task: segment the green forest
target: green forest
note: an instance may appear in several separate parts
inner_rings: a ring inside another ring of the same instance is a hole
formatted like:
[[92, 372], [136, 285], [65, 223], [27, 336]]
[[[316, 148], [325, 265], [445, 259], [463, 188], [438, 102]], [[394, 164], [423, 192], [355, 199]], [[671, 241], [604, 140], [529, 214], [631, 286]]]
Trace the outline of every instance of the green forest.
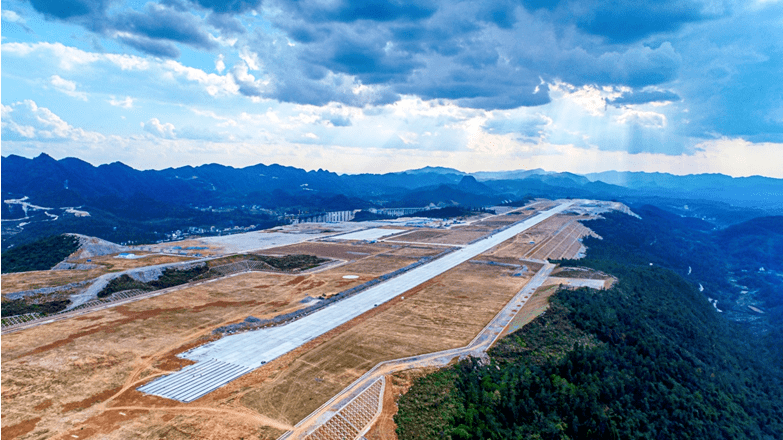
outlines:
[[182, 269], [166, 268], [157, 279], [147, 282], [138, 281], [126, 274], [113, 279], [97, 294], [98, 298], [104, 298], [109, 296], [114, 293], [134, 289], [146, 291], [151, 291], [175, 286], [187, 283], [207, 273], [209, 269], [206, 265], [202, 265], [186, 269]]
[[2, 273], [9, 273], [30, 271], [37, 270], [49, 270], [74, 252], [79, 249], [79, 241], [77, 237], [63, 234], [45, 238], [29, 244], [16, 247], [2, 252]]
[[[714, 250], [713, 231], [703, 223], [693, 220], [689, 226], [652, 208], [640, 220], [625, 216], [590, 222], [604, 239], [588, 243], [588, 259], [564, 263], [593, 268], [615, 276], [620, 280], [611, 290], [561, 290], [553, 296], [548, 311], [520, 330], [500, 340], [489, 352], [489, 363], [470, 359], [422, 378], [400, 399], [396, 417], [399, 439], [627, 439], [778, 439], [783, 431], [783, 377], [779, 353], [769, 339], [752, 337], [744, 327], [722, 318], [696, 287], [679, 273], [685, 263], [724, 278], [727, 263], [700, 260], [699, 252]], [[617, 221], [626, 223], [620, 232], [611, 232]], [[677, 271], [664, 267], [667, 263], [677, 265]], [[716, 278], [715, 287], [725, 282]], [[671, 234], [662, 233], [668, 226]]]

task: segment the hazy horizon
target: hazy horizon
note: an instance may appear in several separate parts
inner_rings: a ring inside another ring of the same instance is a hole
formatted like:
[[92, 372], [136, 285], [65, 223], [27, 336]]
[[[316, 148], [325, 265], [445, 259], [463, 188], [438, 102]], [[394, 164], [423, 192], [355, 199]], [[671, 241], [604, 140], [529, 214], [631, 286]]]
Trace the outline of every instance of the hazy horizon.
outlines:
[[[558, 173], [558, 171], [554, 171], [541, 168], [519, 169], [485, 170], [468, 171], [450, 167], [445, 167], [437, 165], [427, 165], [417, 168], [407, 168], [382, 172], [359, 172], [353, 173], [349, 172], [345, 173], [335, 171], [325, 167], [315, 168], [293, 167], [302, 169], [309, 172], [322, 170], [340, 175], [375, 174], [398, 173], [410, 171], [417, 171], [427, 168], [436, 168], [447, 169], [470, 175], [484, 173], [509, 173], [540, 170], [549, 173]], [[209, 162], [195, 165], [187, 164], [169, 167], [143, 168], [130, 167], [140, 171], [158, 171], [171, 168], [180, 168], [190, 166], [194, 168], [209, 165], [217, 165], [231, 167], [238, 169], [259, 165], [272, 166], [270, 165], [290, 166], [294, 166], [272, 162], [267, 163], [263, 162], [251, 163], [236, 166], [217, 162]], [[86, 162], [95, 167], [119, 162], [125, 165], [130, 166], [130, 165], [121, 161], [112, 161], [97, 163], [92, 162], [73, 156], [65, 156], [60, 158], [54, 157], [45, 152], [40, 152], [39, 154], [31, 157], [16, 154], [27, 159], [33, 159], [42, 154], [46, 154], [58, 161], [67, 158], [77, 159]], [[722, 175], [737, 178], [759, 177], [777, 179], [783, 179], [777, 177], [758, 175], [759, 174], [744, 176], [732, 176], [720, 173], [701, 173], [681, 174], [658, 172], [664, 174], [669, 174], [675, 176], [689, 176], [709, 174], [714, 175]], [[634, 173], [638, 171], [605, 170], [586, 173], [572, 173], [577, 175], [588, 176], [593, 174], [610, 173]], [[9, 155], [4, 155], [3, 158], [7, 157]]]

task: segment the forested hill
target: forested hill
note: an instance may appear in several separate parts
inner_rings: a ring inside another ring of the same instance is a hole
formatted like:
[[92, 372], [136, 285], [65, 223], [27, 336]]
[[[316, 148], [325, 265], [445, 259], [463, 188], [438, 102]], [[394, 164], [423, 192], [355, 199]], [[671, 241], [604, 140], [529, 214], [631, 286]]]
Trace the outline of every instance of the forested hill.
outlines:
[[693, 218], [681, 217], [648, 204], [632, 208], [642, 219], [619, 214], [608, 214], [604, 220], [591, 221], [584, 223], [605, 240], [589, 239], [585, 241], [590, 258], [621, 261], [625, 264], [662, 266], [671, 269], [686, 279], [695, 286], [703, 288], [703, 295], [718, 301], [717, 306], [728, 319], [742, 322], [751, 327], [756, 335], [783, 341], [783, 238], [783, 217], [761, 217], [723, 229], [714, 229], [711, 224]]
[[[699, 291], [696, 285], [664, 266], [666, 251], [675, 265], [700, 258], [699, 252], [714, 250], [714, 233], [697, 224], [679, 231], [669, 224], [673, 242], [661, 242], [662, 222], [677, 223], [677, 219], [650, 207], [641, 219], [618, 227], [630, 217], [614, 217], [589, 224], [603, 232], [603, 240], [589, 240], [588, 257], [573, 264], [592, 267], [617, 276], [620, 282], [607, 292], [586, 289], [560, 291], [553, 297], [550, 310], [524, 328], [502, 340], [490, 351], [491, 363], [485, 366], [469, 360], [419, 380], [400, 401], [396, 419], [400, 439], [452, 438], [497, 439], [522, 438], [559, 439], [625, 438], [676, 439], [778, 439], [783, 431], [783, 377], [780, 353], [775, 351], [773, 341], [753, 338], [743, 327], [724, 318]], [[633, 235], [641, 236], [634, 242], [625, 241]]]

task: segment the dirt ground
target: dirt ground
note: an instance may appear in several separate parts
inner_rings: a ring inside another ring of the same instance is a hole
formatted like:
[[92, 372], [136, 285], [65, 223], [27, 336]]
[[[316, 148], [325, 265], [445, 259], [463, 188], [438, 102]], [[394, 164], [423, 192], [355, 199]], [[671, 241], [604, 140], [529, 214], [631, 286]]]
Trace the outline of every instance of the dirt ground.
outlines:
[[29, 272], [2, 274], [2, 294], [46, 287], [54, 287], [76, 282], [93, 279], [107, 272], [103, 269], [99, 268], [88, 270], [29, 271]]
[[548, 307], [549, 303], [549, 299], [557, 290], [558, 286], [554, 285], [546, 285], [537, 289], [531, 297], [512, 319], [499, 337], [503, 337], [518, 330], [544, 312]]
[[[473, 338], [523, 285], [527, 280], [511, 276], [512, 270], [495, 266], [464, 264], [403, 295], [405, 299], [398, 298], [379, 307], [338, 329], [337, 334], [316, 343], [302, 354], [270, 363], [269, 369], [282, 364], [279, 372], [265, 375], [265, 380], [241, 397], [242, 404], [271, 418], [293, 424], [302, 419], [362, 374], [381, 361], [443, 350], [467, 345]], [[237, 381], [251, 380], [254, 372]], [[256, 371], [262, 374], [266, 366]]]
[[491, 229], [487, 229], [471, 228], [467, 227], [455, 227], [451, 229], [420, 229], [388, 239], [386, 242], [393, 242], [397, 241], [423, 243], [449, 244], [462, 245], [466, 244], [478, 238], [484, 237]]
[[385, 377], [386, 385], [383, 398], [383, 408], [380, 415], [371, 428], [364, 437], [368, 440], [397, 440], [396, 429], [397, 426], [393, 418], [397, 412], [397, 402], [401, 396], [409, 390], [413, 385], [414, 381], [418, 378], [434, 372], [437, 368], [425, 368], [402, 371]]
[[365, 246], [340, 243], [318, 242], [306, 242], [302, 243], [265, 250], [259, 253], [266, 255], [275, 255], [298, 254], [312, 255], [324, 258], [329, 258], [345, 260], [355, 260], [386, 251], [383, 247], [372, 245]]
[[[525, 280], [511, 277], [508, 270], [487, 266], [465, 265], [420, 288], [419, 292], [377, 309], [343, 327], [188, 405], [139, 393], [134, 389], [154, 377], [177, 370], [190, 363], [175, 356], [188, 348], [208, 341], [214, 328], [252, 316], [265, 318], [302, 308], [301, 299], [338, 292], [413, 262], [419, 256], [443, 251], [439, 249], [405, 247], [392, 249], [389, 255], [373, 255], [324, 272], [296, 276], [258, 273], [244, 274], [157, 297], [6, 335], [2, 339], [2, 438], [149, 438], [275, 438], [379, 361], [466, 344]], [[423, 336], [432, 327], [441, 329], [433, 339]], [[342, 279], [344, 274], [359, 274], [358, 280]], [[479, 312], [473, 309], [476, 301], [482, 304]], [[488, 285], [482, 281], [486, 276], [494, 280]], [[485, 286], [491, 291], [475, 293]]]
[[[467, 262], [378, 307], [213, 392], [188, 404], [142, 394], [134, 389], [156, 377], [176, 371], [189, 363], [175, 355], [210, 340], [213, 328], [254, 316], [262, 319], [302, 308], [301, 299], [336, 293], [412, 263], [418, 258], [443, 252], [443, 247], [387, 243], [361, 244], [310, 242], [288, 247], [299, 252], [344, 259], [346, 263], [321, 272], [293, 275], [258, 273], [245, 274], [2, 336], [2, 439], [138, 438], [143, 439], [209, 438], [214, 439], [253, 438], [276, 438], [379, 362], [467, 345], [532, 275], [512, 276], [518, 268]], [[510, 240], [476, 259], [516, 264], [526, 255], [550, 254], [550, 258], [571, 253], [582, 231], [574, 216], [556, 216], [526, 237]], [[519, 312], [507, 330], [511, 332], [544, 311], [554, 287], [541, 287]], [[387, 381], [387, 399], [399, 395], [417, 372], [403, 372]], [[367, 438], [393, 438], [393, 421], [384, 408], [384, 414]], [[478, 225], [448, 234], [462, 234], [465, 241], [478, 231]], [[530, 237], [542, 244], [536, 249], [529, 245]], [[343, 275], [358, 275], [357, 279], [344, 279]]]
[[[85, 260], [74, 261], [73, 263], [94, 264], [100, 267], [87, 270], [62, 270], [34, 271], [18, 273], [2, 274], [2, 293], [7, 293], [38, 288], [59, 286], [74, 282], [89, 280], [110, 272], [115, 272], [133, 268], [167, 263], [171, 263], [191, 260], [191, 258], [166, 255], [158, 255], [137, 259], [113, 258], [117, 254], [90, 258], [90, 263]], [[146, 253], [137, 253], [141, 256]]]
[[586, 216], [563, 215], [557, 215], [539, 224], [510, 240], [488, 254], [495, 256], [520, 256], [527, 258], [543, 260], [550, 259], [569, 259], [576, 258], [582, 246], [579, 239], [592, 233], [590, 229], [581, 224], [578, 220], [586, 219]]
[[[182, 405], [174, 401], [143, 395], [134, 389], [152, 377], [180, 369], [189, 362], [173, 356], [189, 347], [206, 342], [214, 328], [227, 323], [240, 321], [249, 315], [265, 318], [304, 307], [299, 301], [307, 295], [316, 296], [327, 290], [341, 290], [362, 280], [344, 280], [336, 274], [314, 274], [298, 276], [250, 273], [70, 319], [6, 335], [2, 339], [2, 419], [3, 439], [17, 438], [66, 438], [110, 435], [116, 438], [239, 438], [253, 432], [277, 436], [288, 427], [241, 408], [220, 408], [229, 402], [207, 405]], [[243, 424], [250, 429], [239, 429]]]
[[75, 261], [75, 263], [92, 264], [103, 266], [107, 272], [112, 272], [121, 271], [134, 268], [162, 264], [188, 261], [195, 258], [183, 256], [154, 254], [145, 252], [128, 252], [140, 256], [144, 255], [144, 258], [136, 258], [132, 259], [120, 258], [116, 258], [117, 254], [94, 257], [90, 258], [91, 262], [87, 263], [86, 259]]

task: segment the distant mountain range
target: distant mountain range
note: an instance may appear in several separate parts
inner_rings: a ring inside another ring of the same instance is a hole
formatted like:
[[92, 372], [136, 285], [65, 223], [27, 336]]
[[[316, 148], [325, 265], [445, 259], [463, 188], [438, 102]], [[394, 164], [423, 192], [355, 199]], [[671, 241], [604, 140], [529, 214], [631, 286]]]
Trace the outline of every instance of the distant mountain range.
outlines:
[[[550, 172], [541, 169], [512, 171], [467, 173], [450, 168], [429, 167], [397, 173], [344, 175], [322, 170], [311, 171], [285, 166], [260, 164], [239, 168], [215, 164], [140, 171], [119, 162], [96, 166], [75, 158], [56, 160], [45, 154], [31, 159], [13, 155], [2, 158], [2, 218], [6, 220], [27, 218], [21, 204], [6, 201], [27, 197], [26, 203], [53, 208], [77, 208], [91, 213], [91, 222], [104, 221], [104, 229], [113, 222], [135, 222], [133, 228], [144, 230], [144, 222], [161, 221], [160, 230], [175, 223], [194, 228], [216, 223], [250, 224], [259, 219], [258, 209], [294, 212], [309, 212], [386, 207], [438, 205], [485, 206], [523, 198], [527, 196], [552, 198], [573, 197], [622, 200], [630, 204], [654, 201], [685, 211], [687, 215], [706, 217], [725, 216], [717, 223], [734, 223], [757, 216], [783, 213], [783, 179], [760, 177], [737, 178], [716, 174], [678, 176], [662, 173], [605, 172], [585, 175]], [[3, 245], [15, 231], [3, 224]], [[63, 211], [63, 219], [70, 218], [68, 211]], [[274, 221], [271, 213], [264, 221]], [[60, 223], [79, 224], [71, 220]], [[92, 231], [60, 231], [88, 233]]]

